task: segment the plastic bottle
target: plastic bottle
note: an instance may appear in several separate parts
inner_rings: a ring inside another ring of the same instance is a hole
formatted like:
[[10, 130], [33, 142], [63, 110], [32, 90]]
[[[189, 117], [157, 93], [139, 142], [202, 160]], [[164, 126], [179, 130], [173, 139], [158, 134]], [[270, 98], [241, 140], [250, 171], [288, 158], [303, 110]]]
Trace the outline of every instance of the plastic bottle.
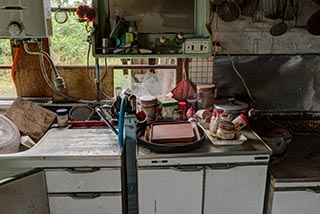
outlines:
[[213, 112], [213, 114], [210, 121], [209, 127], [209, 131], [211, 135], [216, 134], [218, 127], [218, 125], [220, 120], [220, 116], [217, 110], [215, 109]]
[[248, 124], [248, 119], [242, 114], [241, 114], [233, 120], [232, 119], [232, 123], [235, 125], [235, 129], [238, 131], [244, 127]]
[[186, 120], [187, 119], [186, 115], [187, 107], [187, 103], [185, 102], [178, 102], [178, 107], [182, 112], [182, 120]]

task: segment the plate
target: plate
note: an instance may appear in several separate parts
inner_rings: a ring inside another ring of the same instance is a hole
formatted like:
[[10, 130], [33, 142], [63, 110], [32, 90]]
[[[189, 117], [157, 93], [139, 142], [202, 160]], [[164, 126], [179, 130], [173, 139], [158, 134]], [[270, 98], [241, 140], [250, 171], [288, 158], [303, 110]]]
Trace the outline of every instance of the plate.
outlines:
[[240, 139], [228, 140], [223, 140], [211, 137], [212, 136], [208, 136], [208, 137], [213, 144], [216, 145], [240, 145], [246, 141], [248, 139], [243, 135], [241, 134], [239, 138]]
[[236, 145], [240, 145], [246, 141], [248, 139], [243, 135], [241, 134], [239, 138], [237, 139], [229, 140], [225, 140], [219, 139], [216, 137], [212, 136], [209, 132], [209, 130], [202, 128], [204, 127], [199, 126], [204, 130], [205, 130], [206, 134], [208, 138], [214, 146], [215, 145], [231, 145], [229, 146]]

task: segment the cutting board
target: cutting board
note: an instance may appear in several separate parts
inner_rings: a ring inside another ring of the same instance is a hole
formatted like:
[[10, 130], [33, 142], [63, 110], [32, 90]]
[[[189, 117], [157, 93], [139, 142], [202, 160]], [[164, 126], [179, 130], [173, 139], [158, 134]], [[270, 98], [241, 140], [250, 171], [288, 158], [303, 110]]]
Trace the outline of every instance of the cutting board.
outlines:
[[188, 142], [192, 142], [195, 138], [195, 136], [192, 124], [188, 122], [172, 122], [168, 123], [164, 122], [166, 123], [156, 123], [152, 124], [151, 133], [151, 142], [158, 143], [169, 143]]
[[30, 136], [36, 143], [43, 136], [50, 127], [56, 117], [55, 113], [42, 107], [37, 105], [30, 101], [25, 100], [21, 98], [17, 98], [6, 112], [5, 115], [8, 118], [18, 127], [19, 131], [26, 135]]

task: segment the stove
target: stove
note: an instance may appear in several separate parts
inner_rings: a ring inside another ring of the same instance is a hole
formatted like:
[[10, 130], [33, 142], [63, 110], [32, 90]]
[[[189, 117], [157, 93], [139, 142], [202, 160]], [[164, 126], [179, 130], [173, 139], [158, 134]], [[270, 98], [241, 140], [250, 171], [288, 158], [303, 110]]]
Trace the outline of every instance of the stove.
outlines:
[[270, 164], [268, 170], [268, 178], [264, 211], [265, 214], [285, 214], [289, 213], [302, 214], [318, 214], [320, 207], [320, 134], [318, 133], [319, 121], [317, 120], [288, 120], [281, 123], [292, 132], [292, 141], [287, 146], [285, 153], [271, 158], [282, 158], [282, 160], [273, 162], [275, 164]]

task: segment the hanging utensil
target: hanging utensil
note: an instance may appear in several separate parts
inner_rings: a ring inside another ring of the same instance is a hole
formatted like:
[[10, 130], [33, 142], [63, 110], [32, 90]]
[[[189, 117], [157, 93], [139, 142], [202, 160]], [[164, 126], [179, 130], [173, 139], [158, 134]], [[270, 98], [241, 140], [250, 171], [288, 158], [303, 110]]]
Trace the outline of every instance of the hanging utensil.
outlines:
[[59, 5], [57, 10], [54, 16], [56, 22], [60, 24], [61, 24], [65, 23], [68, 19], [68, 15], [67, 12], [63, 11], [60, 6], [61, 5]]
[[298, 8], [297, 3], [296, 5], [295, 0], [289, 0], [289, 4], [286, 5], [283, 17], [284, 20], [287, 21], [293, 20], [296, 16]]
[[[284, 22], [284, 16], [282, 16], [282, 19], [281, 23], [280, 23], [273, 25], [271, 29], [270, 30], [270, 34], [273, 36], [280, 36], [286, 33], [288, 29], [288, 25]], [[283, 8], [287, 8], [286, 7], [288, 0], [285, 1], [285, 7]]]
[[274, 25], [270, 30], [270, 34], [273, 36], [280, 36], [286, 33], [288, 29], [288, 25], [285, 23], [284, 24], [284, 20], [282, 18], [282, 22]]
[[234, 21], [239, 18], [241, 12], [240, 8], [236, 3], [232, 2], [228, 2], [224, 1], [219, 7], [218, 5], [217, 12], [218, 16], [224, 21], [226, 22], [230, 22]]
[[310, 34], [315, 35], [320, 35], [320, 9], [314, 13], [308, 20], [307, 25], [307, 29]]
[[241, 12], [241, 15], [249, 17], [253, 17], [254, 14], [257, 7], [258, 1], [259, 0], [247, 0]]

